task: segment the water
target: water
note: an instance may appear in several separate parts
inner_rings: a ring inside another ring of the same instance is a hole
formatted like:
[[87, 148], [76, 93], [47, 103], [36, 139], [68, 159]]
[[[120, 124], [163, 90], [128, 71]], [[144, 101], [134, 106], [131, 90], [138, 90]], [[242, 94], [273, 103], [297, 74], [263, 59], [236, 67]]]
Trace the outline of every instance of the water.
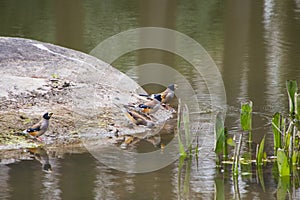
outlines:
[[[258, 144], [265, 133], [266, 135], [266, 151], [271, 155], [273, 151], [273, 138], [269, 124], [272, 114], [278, 111], [287, 113], [287, 97], [285, 89], [285, 81], [289, 79], [299, 80], [300, 76], [300, 36], [300, 2], [296, 0], [233, 1], [150, 1], [121, 0], [105, 1], [23, 1], [11, 0], [9, 1], [0, 1], [0, 35], [6, 36], [30, 38], [60, 45], [88, 53], [103, 40], [122, 31], [143, 26], [160, 26], [174, 29], [189, 36], [201, 44], [210, 55], [220, 70], [225, 85], [228, 108], [227, 112], [226, 125], [232, 133], [240, 131], [238, 122], [240, 102], [249, 98], [254, 102], [253, 142]], [[0, 198], [17, 199], [21, 198], [32, 199], [49, 198], [56, 199], [176, 199], [180, 196], [192, 199], [212, 199], [216, 194], [226, 199], [236, 198], [249, 199], [276, 199], [278, 180], [272, 174], [272, 166], [267, 165], [264, 169], [265, 192], [259, 182], [256, 172], [249, 176], [240, 176], [237, 188], [229, 172], [221, 173], [215, 167], [213, 151], [203, 154], [198, 161], [194, 159], [189, 167], [187, 162], [180, 171], [178, 161], [158, 171], [145, 174], [131, 174], [110, 169], [96, 160], [88, 153], [50, 154], [49, 157], [53, 172], [49, 173], [43, 172], [41, 164], [36, 160], [18, 162], [0, 166]], [[208, 93], [203, 77], [199, 76], [185, 60], [165, 52], [150, 50], [144, 50], [124, 55], [112, 64], [121, 71], [126, 72], [136, 65], [150, 62], [158, 62], [171, 66], [187, 77], [193, 88], [201, 93], [200, 103], [208, 103]], [[208, 131], [206, 148], [213, 149], [212, 133]], [[132, 71], [132, 79], [141, 80], [144, 75]], [[190, 173], [188, 192], [184, 187], [184, 179]], [[292, 193], [296, 199], [300, 197], [300, 190], [296, 186]], [[136, 148], [144, 150], [153, 147], [142, 143]]]

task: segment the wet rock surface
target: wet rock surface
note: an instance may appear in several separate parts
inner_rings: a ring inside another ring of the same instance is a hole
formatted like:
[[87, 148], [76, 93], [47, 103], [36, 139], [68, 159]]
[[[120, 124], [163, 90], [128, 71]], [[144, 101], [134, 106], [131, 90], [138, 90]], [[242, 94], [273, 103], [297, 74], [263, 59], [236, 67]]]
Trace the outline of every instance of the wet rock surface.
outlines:
[[[139, 98], [138, 93], [146, 93], [139, 86], [125, 75], [102, 61], [86, 54], [54, 45], [26, 39], [0, 37], [0, 72], [1, 76], [0, 83], [0, 151], [24, 148], [30, 148], [41, 146], [49, 148], [77, 146], [89, 145], [89, 141], [98, 141], [104, 145], [112, 145], [116, 143], [122, 143], [122, 138], [134, 135], [142, 135], [141, 138], [149, 138], [158, 133], [166, 120], [172, 118], [172, 112], [162, 108], [152, 116], [156, 125], [152, 128], [131, 124], [117, 105], [128, 104], [137, 104], [146, 100]], [[42, 137], [44, 142], [40, 142], [17, 135], [16, 133], [24, 130], [39, 120], [45, 111], [50, 111], [54, 113], [50, 121], [49, 129]]]

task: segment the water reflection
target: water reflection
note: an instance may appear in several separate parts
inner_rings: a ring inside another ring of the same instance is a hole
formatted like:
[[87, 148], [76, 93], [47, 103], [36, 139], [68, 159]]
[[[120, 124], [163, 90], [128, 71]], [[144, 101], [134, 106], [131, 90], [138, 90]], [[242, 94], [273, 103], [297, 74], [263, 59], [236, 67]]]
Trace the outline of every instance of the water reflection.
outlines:
[[52, 170], [51, 165], [49, 161], [49, 157], [45, 149], [41, 147], [37, 147], [39, 148], [31, 148], [27, 149], [30, 154], [33, 155], [36, 160], [40, 162], [42, 166], [42, 170], [46, 172], [51, 172]]

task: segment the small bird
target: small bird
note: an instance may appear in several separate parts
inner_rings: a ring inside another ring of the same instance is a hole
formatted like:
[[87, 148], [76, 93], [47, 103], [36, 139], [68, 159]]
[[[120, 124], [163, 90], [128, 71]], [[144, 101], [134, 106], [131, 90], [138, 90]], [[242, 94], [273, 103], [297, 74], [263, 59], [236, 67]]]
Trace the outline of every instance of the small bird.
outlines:
[[142, 125], [146, 126], [150, 128], [150, 127], [154, 126], [154, 124], [151, 120], [151, 118], [144, 113], [141, 112], [134, 107], [129, 105], [124, 105], [114, 104], [118, 107], [119, 107], [130, 121], [137, 125]]
[[42, 119], [37, 123], [31, 127], [27, 129], [22, 132], [23, 135], [27, 135], [33, 138], [37, 139], [46, 132], [49, 126], [49, 120], [53, 114], [54, 113], [48, 112], [50, 113], [46, 112], [42, 117]]
[[134, 124], [139, 125], [143, 125], [149, 127], [149, 128], [154, 126], [154, 124], [151, 120], [151, 119], [135, 110], [131, 110], [127, 108], [125, 113], [126, 115]]
[[162, 95], [156, 95], [152, 100], [147, 102], [143, 104], [139, 104], [138, 106], [144, 114], [145, 113], [150, 114], [154, 113], [160, 108], [162, 99], [161, 96]]
[[147, 95], [143, 94], [140, 94], [140, 96], [144, 96], [149, 97], [153, 99], [158, 97], [159, 95], [161, 99], [161, 103], [166, 103], [164, 104], [168, 103], [174, 98], [175, 94], [175, 90], [177, 87], [177, 85], [175, 84], [170, 84], [163, 92], [156, 94]]
[[162, 103], [168, 103], [174, 98], [175, 94], [175, 90], [177, 86], [176, 84], [171, 84], [165, 89], [167, 90], [165, 90], [158, 95], [161, 95]]

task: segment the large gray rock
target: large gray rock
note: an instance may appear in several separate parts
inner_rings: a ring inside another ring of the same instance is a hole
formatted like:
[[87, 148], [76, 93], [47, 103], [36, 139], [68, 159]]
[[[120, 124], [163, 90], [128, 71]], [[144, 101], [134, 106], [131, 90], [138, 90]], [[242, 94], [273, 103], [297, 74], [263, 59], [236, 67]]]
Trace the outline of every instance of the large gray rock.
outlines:
[[[132, 103], [137, 103], [143, 101], [138, 97], [137, 92], [144, 92], [137, 84], [125, 75], [106, 63], [92, 56], [76, 51], [54, 45], [26, 39], [0, 37], [0, 72], [1, 76], [0, 83], [0, 127], [7, 140], [12, 140], [8, 135], [13, 132], [22, 130], [26, 128], [41, 116], [45, 111], [50, 111], [54, 112], [49, 131], [46, 134], [45, 141], [46, 144], [62, 144], [76, 142], [80, 139], [86, 141], [102, 138], [111, 138], [117, 135], [130, 135], [138, 133], [152, 134], [153, 129], [159, 129], [160, 124], [171, 116], [170, 112], [162, 109], [155, 115], [157, 120], [154, 128], [150, 129], [146, 127], [131, 125], [121, 109], [117, 105]], [[0, 137], [0, 145], [6, 145]], [[18, 148], [23, 145], [15, 145]]]

